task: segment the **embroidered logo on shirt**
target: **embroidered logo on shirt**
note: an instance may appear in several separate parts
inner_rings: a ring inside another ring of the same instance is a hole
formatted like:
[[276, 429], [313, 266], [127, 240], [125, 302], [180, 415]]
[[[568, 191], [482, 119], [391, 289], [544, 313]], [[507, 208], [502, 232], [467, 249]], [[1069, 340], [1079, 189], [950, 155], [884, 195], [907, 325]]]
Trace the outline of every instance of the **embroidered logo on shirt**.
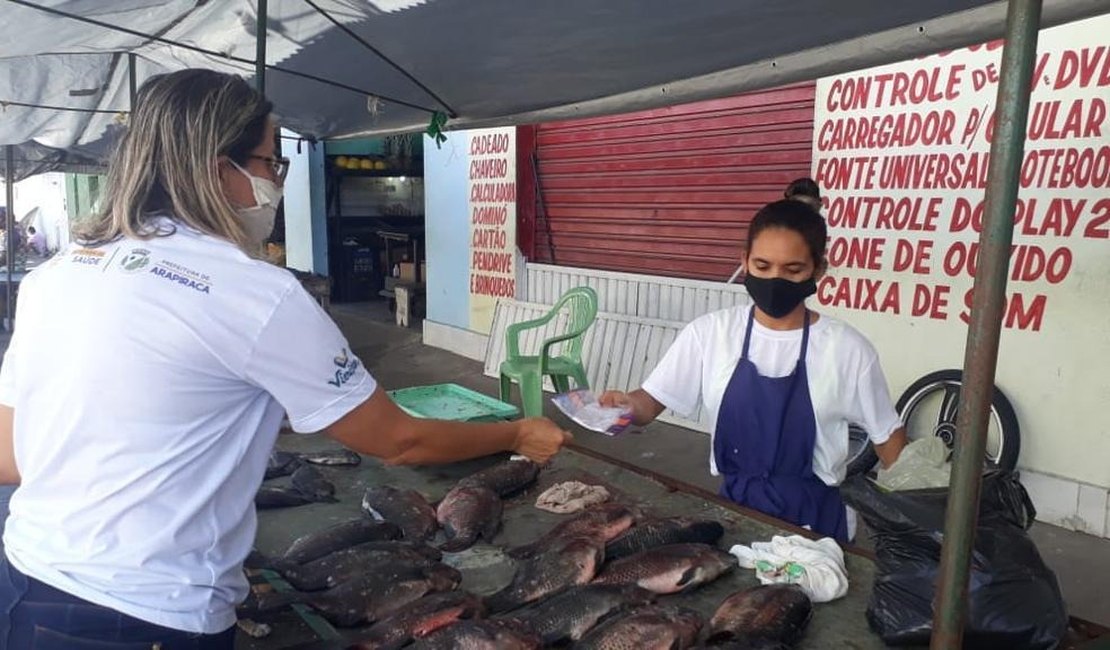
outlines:
[[120, 266], [124, 272], [135, 273], [140, 271], [146, 267], [150, 261], [150, 251], [145, 249], [132, 249], [129, 253], [122, 258], [120, 262]]
[[337, 368], [333, 379], [329, 379], [327, 383], [336, 387], [341, 387], [349, 381], [358, 369], [359, 365], [358, 359], [350, 356], [347, 349], [343, 348], [340, 355], [333, 358], [333, 362]]

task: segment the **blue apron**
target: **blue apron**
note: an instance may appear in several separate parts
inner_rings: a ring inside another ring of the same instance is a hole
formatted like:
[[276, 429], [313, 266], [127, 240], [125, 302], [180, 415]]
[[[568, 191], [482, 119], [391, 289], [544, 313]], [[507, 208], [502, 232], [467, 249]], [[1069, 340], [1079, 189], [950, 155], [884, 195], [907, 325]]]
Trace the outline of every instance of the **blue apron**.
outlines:
[[794, 372], [786, 377], [762, 377], [749, 358], [749, 346], [755, 316], [754, 307], [748, 318], [741, 356], [723, 395], [715, 430], [714, 453], [718, 470], [723, 476], [721, 495], [739, 504], [800, 526], [809, 526], [815, 533], [848, 542], [846, 512], [837, 487], [827, 485], [814, 474], [812, 465], [817, 429], [807, 376], [806, 361], [810, 325], [807, 311], [803, 332], [800, 355]]

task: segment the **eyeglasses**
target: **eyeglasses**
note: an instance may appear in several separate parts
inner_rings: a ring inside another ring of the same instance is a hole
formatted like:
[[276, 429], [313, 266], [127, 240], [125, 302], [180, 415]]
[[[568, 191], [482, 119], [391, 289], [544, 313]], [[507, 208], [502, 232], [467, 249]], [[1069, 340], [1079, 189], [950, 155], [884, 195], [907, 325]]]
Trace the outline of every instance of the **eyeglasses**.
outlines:
[[260, 160], [267, 162], [270, 166], [275, 176], [280, 182], [284, 181], [290, 165], [290, 160], [285, 157], [277, 158], [255, 155], [252, 154], [247, 157]]

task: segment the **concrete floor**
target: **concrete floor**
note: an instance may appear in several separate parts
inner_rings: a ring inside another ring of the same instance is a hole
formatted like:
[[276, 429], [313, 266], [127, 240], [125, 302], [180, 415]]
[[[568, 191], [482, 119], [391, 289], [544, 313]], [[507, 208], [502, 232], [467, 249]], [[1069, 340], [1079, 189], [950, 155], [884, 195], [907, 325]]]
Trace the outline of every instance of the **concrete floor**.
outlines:
[[[497, 395], [497, 382], [483, 375], [480, 363], [422, 344], [419, 323], [408, 329], [397, 328], [383, 303], [333, 305], [333, 315], [348, 338], [354, 351], [387, 389], [436, 383], [453, 382], [490, 395]], [[653, 423], [641, 431], [614, 438], [576, 428], [548, 402], [548, 415], [574, 432], [576, 443], [640, 467], [716, 492], [717, 482], [708, 473], [709, 440], [704, 435], [667, 424]], [[1110, 573], [1110, 541], [1044, 524], [1036, 523], [1030, 532], [1045, 560], [1056, 573], [1071, 615], [1110, 627], [1110, 600], [1104, 593]], [[859, 544], [866, 547], [869, 541], [861, 533]]]

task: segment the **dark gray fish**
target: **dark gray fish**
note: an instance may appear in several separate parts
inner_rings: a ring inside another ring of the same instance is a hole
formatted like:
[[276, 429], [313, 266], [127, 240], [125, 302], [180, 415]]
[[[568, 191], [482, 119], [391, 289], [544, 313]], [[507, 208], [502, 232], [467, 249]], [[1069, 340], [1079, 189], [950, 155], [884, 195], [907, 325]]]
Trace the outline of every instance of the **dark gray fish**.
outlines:
[[547, 646], [565, 640], [578, 641], [601, 620], [616, 612], [649, 604], [654, 600], [654, 594], [633, 585], [588, 585], [567, 589], [543, 601], [504, 615], [506, 619], [516, 621], [532, 630]]
[[507, 611], [538, 600], [568, 587], [587, 584], [594, 578], [603, 561], [603, 548], [596, 540], [585, 538], [573, 538], [563, 541], [546, 552], [523, 562], [518, 568], [511, 583], [487, 599], [489, 610], [496, 612]]
[[[802, 589], [795, 585], [774, 584], [759, 586], [733, 594], [723, 601], [710, 620], [708, 642], [713, 645], [727, 641], [779, 643], [790, 647], [800, 639], [812, 615], [812, 602]], [[763, 648], [759, 644], [752, 648]]]
[[462, 487], [456, 486], [444, 498], [437, 507], [437, 519], [445, 531], [447, 539], [440, 547], [444, 552], [458, 552], [470, 548], [480, 537], [490, 542], [500, 529], [502, 510], [502, 502], [495, 492], [485, 487]]
[[428, 595], [408, 605], [403, 609], [377, 622], [350, 647], [362, 650], [392, 650], [403, 646], [415, 639], [427, 636], [458, 621], [484, 615], [484, 607], [480, 597], [464, 591], [449, 591]]
[[362, 461], [361, 455], [351, 450], [343, 448], [310, 452], [303, 452], [297, 455], [305, 462], [316, 465], [345, 466], [358, 466]]
[[258, 610], [264, 612], [299, 603], [310, 605], [336, 626], [346, 627], [375, 622], [393, 614], [431, 593], [455, 590], [461, 581], [461, 574], [455, 569], [442, 564], [433, 564], [419, 568], [404, 567], [393, 570], [377, 570], [361, 574], [326, 591], [318, 592], [306, 592], [296, 591], [263, 593], [258, 596]]
[[302, 506], [314, 501], [298, 490], [285, 487], [262, 486], [256, 494], [255, 501], [256, 509], [269, 509]]
[[464, 487], [472, 487], [479, 486], [489, 488], [503, 498], [517, 494], [534, 484], [540, 471], [540, 466], [531, 460], [525, 459], [509, 459], [466, 477], [459, 481], [457, 485]]
[[328, 555], [322, 558], [300, 565], [285, 563], [275, 567], [292, 586], [301, 591], [313, 591], [335, 586], [361, 573], [365, 573], [392, 567], [423, 567], [438, 561], [443, 556], [438, 549], [422, 544], [393, 541], [367, 543]]
[[685, 517], [672, 517], [674, 518], [655, 519], [639, 523], [606, 545], [606, 560], [612, 560], [627, 556], [664, 545], [684, 543], [693, 543], [716, 544], [723, 535], [724, 531], [723, 527], [719, 522], [711, 520], [701, 520]]
[[361, 516], [302, 536], [296, 539], [285, 552], [282, 560], [296, 564], [302, 564], [319, 559], [329, 554], [369, 542], [393, 540], [399, 538], [402, 532], [400, 527], [392, 523], [369, 520]]
[[335, 486], [324, 478], [322, 474], [313, 467], [306, 465], [299, 468], [292, 474], [291, 481], [293, 488], [315, 502], [337, 502], [334, 496]]
[[516, 559], [525, 559], [536, 555], [557, 544], [557, 540], [579, 537], [588, 537], [597, 540], [603, 544], [615, 538], [630, 528], [635, 522], [635, 516], [632, 510], [626, 506], [616, 503], [602, 503], [590, 507], [555, 526], [535, 542], [509, 550], [507, 554]]
[[630, 611], [626, 614], [618, 614], [604, 621], [588, 633], [575, 646], [576, 650], [684, 650], [693, 646], [704, 623], [703, 617], [693, 609], [649, 606]]
[[302, 465], [300, 458], [294, 453], [274, 449], [270, 454], [264, 476], [266, 480], [290, 475]]
[[362, 509], [374, 519], [394, 523], [400, 527], [406, 540], [417, 541], [425, 541], [433, 537], [438, 529], [437, 515], [435, 510], [420, 493], [410, 489], [404, 490], [385, 485], [368, 488], [364, 494], [361, 505]]
[[444, 627], [422, 639], [412, 646], [412, 650], [538, 650], [543, 646], [539, 637], [519, 625], [514, 625], [504, 621], [482, 620], [463, 620]]
[[669, 594], [688, 591], [707, 583], [734, 569], [737, 565], [736, 559], [726, 552], [705, 544], [674, 544], [645, 551], [608, 563], [594, 581], [600, 584], [634, 584], [658, 594]]

